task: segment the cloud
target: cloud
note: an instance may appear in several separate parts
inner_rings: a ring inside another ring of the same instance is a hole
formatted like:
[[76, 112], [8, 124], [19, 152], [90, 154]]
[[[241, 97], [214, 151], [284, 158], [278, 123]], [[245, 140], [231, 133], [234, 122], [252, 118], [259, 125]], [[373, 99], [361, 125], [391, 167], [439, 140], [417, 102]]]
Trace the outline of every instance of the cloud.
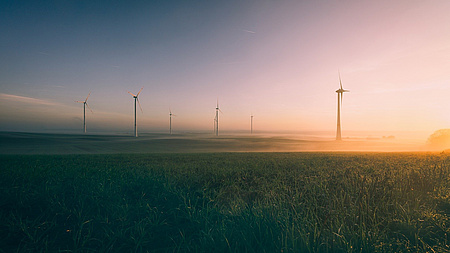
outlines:
[[244, 29], [240, 29], [243, 31], [249, 33], [256, 34], [256, 32], [254, 31]]
[[40, 99], [33, 98], [29, 97], [13, 95], [10, 94], [0, 93], [0, 100], [5, 100], [9, 101], [25, 103], [29, 104], [40, 105], [52, 106], [59, 105], [59, 104], [52, 102]]

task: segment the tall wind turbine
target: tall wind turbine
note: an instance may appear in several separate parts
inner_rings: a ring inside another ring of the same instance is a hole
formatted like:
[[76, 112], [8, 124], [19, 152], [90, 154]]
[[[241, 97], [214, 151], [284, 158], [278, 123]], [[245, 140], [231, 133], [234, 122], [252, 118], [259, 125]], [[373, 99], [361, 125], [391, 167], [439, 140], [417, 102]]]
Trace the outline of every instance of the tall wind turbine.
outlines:
[[169, 124], [170, 136], [172, 133], [172, 116], [177, 116], [173, 114], [172, 113], [170, 108], [169, 111], [169, 115], [170, 117]]
[[218, 99], [217, 101], [216, 111], [215, 122], [215, 135], [218, 136], [219, 134], [219, 112], [221, 112], [222, 114], [222, 112], [219, 108]]
[[338, 96], [337, 105], [337, 125], [336, 140], [341, 140], [341, 133], [340, 116], [340, 112], [342, 104], [343, 97], [343, 93], [345, 92], [349, 92], [349, 90], [345, 90], [343, 89], [341, 79], [340, 74], [339, 72], [339, 77], [340, 87], [336, 92]]
[[142, 87], [139, 92], [135, 95], [129, 91], [127, 92], [131, 95], [132, 95], [135, 101], [134, 102], [134, 131], [135, 137], [138, 137], [137, 129], [136, 118], [136, 100], [139, 105], [141, 112], [143, 112], [138, 97], [143, 88], [144, 87]]
[[84, 107], [83, 105], [83, 116], [84, 114], [83, 125], [84, 133], [86, 133], [86, 129], [85, 112], [86, 106], [87, 106], [89, 110], [93, 113], [93, 112], [87, 103], [87, 101], [89, 97], [91, 92], [89, 92], [89, 93], [85, 100], [83, 101], [74, 101], [78, 103], [83, 103]]

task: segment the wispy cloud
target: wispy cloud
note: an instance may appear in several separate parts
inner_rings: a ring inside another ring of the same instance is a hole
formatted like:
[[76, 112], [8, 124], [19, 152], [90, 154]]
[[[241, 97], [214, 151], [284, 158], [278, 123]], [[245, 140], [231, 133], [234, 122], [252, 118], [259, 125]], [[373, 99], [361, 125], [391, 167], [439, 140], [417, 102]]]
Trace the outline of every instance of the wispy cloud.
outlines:
[[256, 34], [256, 32], [254, 31], [244, 29], [240, 29], [243, 31], [249, 33]]
[[2, 93], [0, 93], [0, 100], [5, 100], [9, 101], [20, 102], [29, 104], [40, 105], [54, 106], [59, 104], [49, 101], [45, 100], [28, 97], [24, 96], [20, 96]]

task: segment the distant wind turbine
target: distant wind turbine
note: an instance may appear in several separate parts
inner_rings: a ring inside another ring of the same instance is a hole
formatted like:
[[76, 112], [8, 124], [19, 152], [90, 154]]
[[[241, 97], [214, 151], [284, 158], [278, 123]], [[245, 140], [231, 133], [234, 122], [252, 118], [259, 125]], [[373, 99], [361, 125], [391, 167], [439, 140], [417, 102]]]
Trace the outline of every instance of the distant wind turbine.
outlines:
[[219, 108], [219, 104], [217, 99], [216, 114], [215, 119], [214, 123], [215, 121], [215, 135], [218, 136], [219, 134], [219, 112], [221, 112], [222, 114], [222, 112]]
[[172, 113], [170, 108], [169, 110], [169, 114], [170, 118], [169, 123], [170, 134], [172, 134], [172, 116], [177, 116], [173, 114]]
[[337, 96], [338, 94], [337, 109], [337, 127], [336, 140], [338, 140], [338, 141], [342, 139], [341, 136], [341, 132], [340, 117], [341, 105], [342, 107], [343, 93], [345, 92], [349, 92], [349, 90], [345, 90], [343, 89], [341, 80], [340, 73], [339, 74], [340, 89], [336, 90]]
[[138, 97], [143, 88], [144, 87], [142, 87], [139, 92], [135, 95], [129, 91], [127, 92], [131, 95], [132, 95], [135, 101], [134, 102], [134, 133], [135, 137], [138, 137], [137, 129], [136, 118], [136, 100], [139, 105], [141, 112], [143, 112]]
[[251, 115], [251, 134], [253, 134], [253, 117], [254, 117], [252, 113]]
[[86, 129], [85, 112], [86, 106], [87, 106], [89, 110], [93, 113], [93, 112], [87, 103], [87, 101], [89, 97], [91, 92], [89, 92], [89, 93], [85, 100], [83, 101], [74, 101], [78, 103], [83, 103], [84, 107], [83, 105], [83, 117], [84, 115], [83, 123], [84, 133], [86, 133]]

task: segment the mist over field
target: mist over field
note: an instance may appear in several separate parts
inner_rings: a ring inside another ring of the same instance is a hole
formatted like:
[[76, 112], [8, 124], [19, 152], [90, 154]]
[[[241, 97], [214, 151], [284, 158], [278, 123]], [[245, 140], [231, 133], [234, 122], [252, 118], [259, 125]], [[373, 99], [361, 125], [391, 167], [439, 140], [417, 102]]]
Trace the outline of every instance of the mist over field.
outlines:
[[101, 154], [124, 153], [185, 153], [208, 152], [304, 152], [327, 151], [349, 151], [394, 152], [417, 151], [437, 151], [446, 149], [446, 145], [434, 146], [427, 145], [426, 139], [421, 140], [407, 135], [399, 137], [391, 135], [364, 135], [355, 132], [354, 137], [344, 137], [342, 141], [335, 141], [331, 136], [311, 132], [303, 135], [287, 134], [274, 134], [270, 133], [262, 134], [226, 134], [216, 137], [209, 133], [188, 133], [182, 134], [142, 133], [137, 139], [129, 134], [60, 134], [38, 133], [0, 132], [0, 154]]

